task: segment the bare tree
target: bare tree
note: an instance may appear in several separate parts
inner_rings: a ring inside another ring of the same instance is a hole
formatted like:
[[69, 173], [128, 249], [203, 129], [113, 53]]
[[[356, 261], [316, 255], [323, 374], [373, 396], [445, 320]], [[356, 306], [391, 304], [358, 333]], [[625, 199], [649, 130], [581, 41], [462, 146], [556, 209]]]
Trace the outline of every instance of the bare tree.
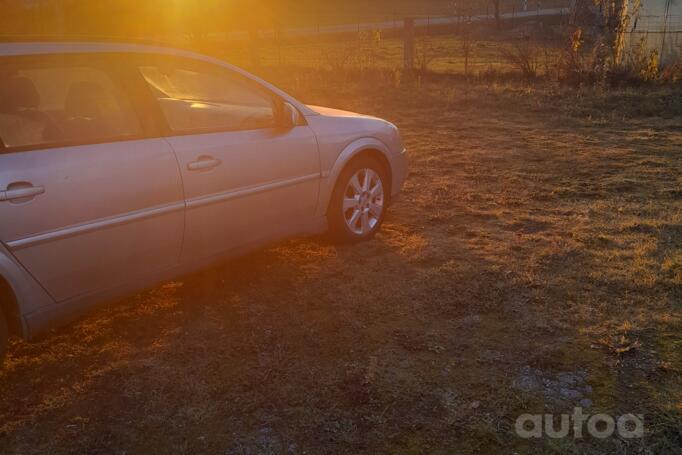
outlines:
[[626, 34], [632, 18], [638, 12], [640, 5], [640, 0], [600, 0], [604, 17], [604, 21], [606, 26], [605, 35], [607, 42], [611, 48], [614, 66], [618, 66], [622, 63], [625, 44]]
[[610, 60], [613, 67], [620, 66], [623, 61], [623, 57], [626, 40], [626, 36], [633, 18], [638, 14], [641, 4], [641, 0], [595, 0], [595, 6], [599, 8], [599, 16], [600, 20], [599, 29], [599, 39], [600, 43], [608, 55], [603, 55], [603, 60]]
[[600, 65], [616, 67], [622, 64], [627, 35], [634, 17], [638, 14], [642, 0], [574, 0], [572, 16], [573, 24], [589, 32], [591, 29], [596, 39], [596, 51]]
[[571, 0], [570, 7], [570, 18], [569, 20], [571, 25], [584, 26], [586, 21], [589, 21], [589, 19], [593, 14], [592, 8], [594, 8], [594, 0]]
[[538, 75], [539, 65], [539, 53], [538, 48], [529, 41], [525, 40], [524, 41], [515, 43], [511, 49], [502, 49], [502, 55], [506, 61], [516, 69], [520, 71], [525, 79], [530, 80], [536, 79]]

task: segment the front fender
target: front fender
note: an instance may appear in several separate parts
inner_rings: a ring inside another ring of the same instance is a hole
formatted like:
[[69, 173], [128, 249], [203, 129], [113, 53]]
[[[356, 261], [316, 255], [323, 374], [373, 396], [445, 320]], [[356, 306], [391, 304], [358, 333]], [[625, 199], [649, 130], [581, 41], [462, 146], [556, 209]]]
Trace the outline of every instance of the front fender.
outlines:
[[383, 142], [375, 138], [369, 137], [365, 137], [354, 141], [345, 147], [339, 155], [331, 169], [323, 173], [323, 183], [320, 190], [320, 197], [317, 215], [321, 217], [326, 215], [329, 204], [337, 181], [341, 173], [346, 166], [354, 157], [363, 152], [369, 150], [376, 150], [382, 153], [390, 163], [392, 162], [390, 149]]
[[16, 310], [20, 318], [22, 334], [24, 338], [30, 338], [30, 332], [25, 320], [25, 316], [32, 312], [54, 303], [52, 299], [38, 283], [33, 278], [16, 260], [7, 248], [0, 242], [0, 276], [7, 281], [15, 296], [18, 307]]

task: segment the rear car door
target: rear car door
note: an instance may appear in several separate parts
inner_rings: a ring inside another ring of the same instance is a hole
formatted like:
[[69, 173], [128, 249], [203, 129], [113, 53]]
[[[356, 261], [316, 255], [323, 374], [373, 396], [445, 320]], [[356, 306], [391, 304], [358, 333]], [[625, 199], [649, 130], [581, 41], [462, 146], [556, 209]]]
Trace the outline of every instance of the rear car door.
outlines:
[[135, 65], [167, 125], [167, 139], [176, 153], [183, 179], [187, 207], [185, 236], [182, 260], [189, 262], [210, 258], [233, 250], [257, 246], [274, 239], [301, 232], [313, 221], [318, 199], [320, 179], [320, 164], [316, 136], [303, 120], [292, 127], [282, 128], [278, 126], [275, 112], [278, 100], [259, 84], [225, 67], [203, 61], [173, 56], [144, 56]]
[[83, 55], [0, 57], [0, 239], [35, 278], [40, 282], [57, 302], [116, 288], [178, 264], [184, 224], [184, 204], [181, 178], [173, 151], [165, 140], [153, 137], [131, 87], [119, 71], [115, 56]]

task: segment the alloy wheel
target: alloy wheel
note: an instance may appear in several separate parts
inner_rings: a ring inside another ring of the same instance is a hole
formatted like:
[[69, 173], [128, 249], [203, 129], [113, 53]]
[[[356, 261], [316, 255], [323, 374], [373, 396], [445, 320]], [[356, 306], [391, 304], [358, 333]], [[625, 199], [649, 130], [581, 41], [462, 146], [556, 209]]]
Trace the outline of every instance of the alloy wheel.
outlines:
[[380, 175], [372, 169], [364, 168], [357, 171], [350, 180], [345, 190], [342, 209], [345, 222], [347, 226], [354, 234], [362, 236], [371, 233], [379, 223], [383, 214], [385, 201], [383, 184]]

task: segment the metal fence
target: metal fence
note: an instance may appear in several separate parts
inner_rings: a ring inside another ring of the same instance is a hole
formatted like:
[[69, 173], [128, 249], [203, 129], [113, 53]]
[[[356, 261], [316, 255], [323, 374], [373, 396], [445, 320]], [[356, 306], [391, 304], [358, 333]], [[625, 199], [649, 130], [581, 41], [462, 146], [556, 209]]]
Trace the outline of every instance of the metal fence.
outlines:
[[[343, 2], [332, 8], [321, 0], [317, 9], [273, 10], [260, 23], [236, 22], [234, 26], [218, 27], [219, 20], [208, 22], [180, 18], [176, 26], [131, 28], [137, 31], [127, 31], [123, 23], [130, 22], [121, 11], [112, 14], [111, 27], [103, 32], [111, 39], [135, 38], [191, 48], [224, 57], [242, 66], [270, 65], [283, 67], [287, 65], [338, 70], [350, 67], [388, 69], [411, 68], [438, 72], [476, 74], [487, 71], [505, 70], [514, 65], [512, 53], [524, 52], [520, 47], [532, 48], [532, 55], [526, 55], [539, 73], [551, 71], [558, 53], [566, 49], [570, 27], [570, 0], [501, 0], [499, 15], [494, 14], [493, 2], [480, 0], [426, 0], [383, 2], [377, 0], [371, 3]], [[66, 34], [79, 39], [98, 39], [92, 32], [84, 33], [77, 28], [83, 21], [74, 20], [67, 11], [58, 12], [57, 1], [34, 1], [32, 7], [10, 9], [3, 6], [17, 0], [0, 0], [0, 34], [35, 35]], [[664, 61], [678, 59], [682, 53], [682, 16], [640, 16], [627, 40], [632, 51], [641, 49], [644, 42], [647, 51], [657, 51]], [[138, 19], [141, 24], [147, 24], [147, 19]], [[76, 3], [62, 0], [63, 5]], [[411, 24], [406, 31], [405, 23]]]
[[[260, 65], [271, 66], [295, 66], [338, 71], [348, 68], [396, 70], [403, 69], [428, 70], [432, 72], [478, 75], [487, 72], [505, 72], [519, 69], [519, 58], [531, 66], [526, 69], [539, 74], [557, 71], [558, 56], [569, 47], [570, 15], [567, 8], [538, 9], [531, 11], [501, 13], [499, 25], [492, 14], [436, 16], [414, 16], [408, 21], [404, 18], [371, 22], [348, 23], [322, 26], [263, 29], [252, 35], [235, 33], [205, 37], [206, 44], [202, 49], [218, 54], [244, 66]], [[676, 16], [667, 17], [646, 16], [640, 18], [627, 40], [630, 52], [641, 52], [658, 52], [664, 62], [679, 59], [682, 41], [682, 17]]]
[[543, 58], [561, 46], [561, 34], [556, 31], [568, 23], [568, 8], [541, 8], [542, 3], [535, 2], [535, 10], [528, 7], [529, 2], [516, 2], [527, 7], [518, 10], [514, 7], [503, 10], [497, 19], [491, 11], [473, 14], [395, 16], [372, 22], [350, 22], [326, 25], [324, 18], [316, 26], [287, 27], [280, 23], [277, 28], [263, 28], [256, 31], [234, 31], [229, 33], [190, 37], [196, 39], [192, 46], [220, 54], [241, 65], [290, 65], [337, 70], [352, 67], [386, 69], [410, 68], [452, 73], [476, 73], [509, 66], [506, 53], [514, 41], [531, 40], [542, 49]]
[[670, 16], [640, 16], [629, 35], [629, 42], [630, 50], [642, 45], [649, 50], [658, 52], [663, 61], [674, 61], [679, 60], [682, 55], [682, 16], [676, 15]]

